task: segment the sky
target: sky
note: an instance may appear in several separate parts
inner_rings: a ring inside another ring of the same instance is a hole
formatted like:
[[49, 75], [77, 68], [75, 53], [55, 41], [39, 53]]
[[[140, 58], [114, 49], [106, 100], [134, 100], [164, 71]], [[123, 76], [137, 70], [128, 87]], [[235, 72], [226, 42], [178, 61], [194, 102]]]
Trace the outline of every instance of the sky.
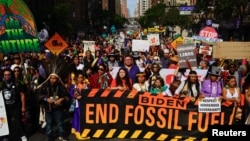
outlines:
[[127, 8], [128, 8], [130, 12], [130, 16], [133, 17], [134, 17], [134, 13], [136, 6], [137, 0], [127, 0]]

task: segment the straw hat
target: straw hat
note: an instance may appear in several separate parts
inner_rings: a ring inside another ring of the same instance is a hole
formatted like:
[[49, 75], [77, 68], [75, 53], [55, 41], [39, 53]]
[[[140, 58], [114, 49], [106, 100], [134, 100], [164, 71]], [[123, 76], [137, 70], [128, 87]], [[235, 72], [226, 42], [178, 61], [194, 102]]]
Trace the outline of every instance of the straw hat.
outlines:
[[178, 62], [179, 61], [178, 56], [174, 55], [176, 56], [174, 56], [169, 59], [175, 62]]

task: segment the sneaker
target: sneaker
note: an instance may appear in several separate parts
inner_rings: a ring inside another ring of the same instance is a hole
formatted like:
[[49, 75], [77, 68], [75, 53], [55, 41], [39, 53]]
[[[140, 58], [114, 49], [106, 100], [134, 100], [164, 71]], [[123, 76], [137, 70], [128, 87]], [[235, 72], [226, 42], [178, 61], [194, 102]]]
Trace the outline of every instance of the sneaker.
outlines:
[[41, 128], [45, 128], [46, 126], [46, 122], [43, 122], [41, 126]]
[[28, 140], [26, 136], [22, 136], [21, 139], [21, 141], [28, 141]]
[[62, 141], [67, 141], [64, 137], [61, 136], [57, 138], [59, 139], [57, 140]]

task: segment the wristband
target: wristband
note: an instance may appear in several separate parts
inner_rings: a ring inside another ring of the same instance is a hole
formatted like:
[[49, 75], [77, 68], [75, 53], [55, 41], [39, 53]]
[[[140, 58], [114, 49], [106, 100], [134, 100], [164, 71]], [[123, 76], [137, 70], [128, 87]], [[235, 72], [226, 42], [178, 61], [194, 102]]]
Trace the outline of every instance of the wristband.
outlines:
[[44, 101], [47, 102], [48, 100], [48, 98], [44, 98]]

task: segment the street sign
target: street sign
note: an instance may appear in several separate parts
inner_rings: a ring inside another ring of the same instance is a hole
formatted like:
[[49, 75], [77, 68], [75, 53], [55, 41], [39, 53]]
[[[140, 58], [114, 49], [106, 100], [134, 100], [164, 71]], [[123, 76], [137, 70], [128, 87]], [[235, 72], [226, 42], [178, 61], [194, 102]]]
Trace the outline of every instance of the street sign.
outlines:
[[55, 33], [54, 36], [53, 36], [44, 44], [46, 48], [48, 48], [53, 54], [58, 55], [66, 48], [68, 47], [68, 45], [58, 33]]
[[180, 15], [191, 15], [192, 11], [194, 10], [194, 6], [181, 6], [180, 8], [179, 6]]
[[216, 30], [212, 27], [207, 26], [207, 27], [204, 28], [200, 31], [199, 36], [206, 38], [213, 38], [217, 39], [218, 38], [218, 34]]
[[112, 27], [110, 29], [112, 33], [115, 33], [116, 31], [116, 29], [114, 25], [112, 25]]

